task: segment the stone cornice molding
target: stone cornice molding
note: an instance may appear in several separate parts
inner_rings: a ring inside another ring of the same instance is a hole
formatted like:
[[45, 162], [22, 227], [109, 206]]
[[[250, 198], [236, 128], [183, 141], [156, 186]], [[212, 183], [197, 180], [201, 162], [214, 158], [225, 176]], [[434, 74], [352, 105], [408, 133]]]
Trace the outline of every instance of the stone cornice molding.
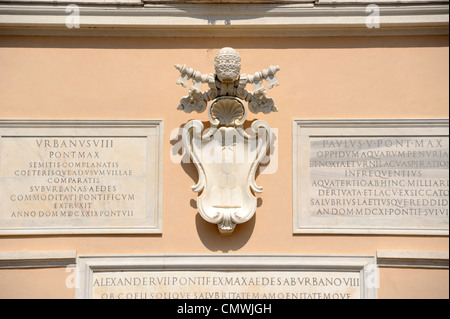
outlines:
[[77, 251], [14, 251], [10, 252], [0, 252], [0, 269], [30, 268], [49, 268], [75, 266], [77, 255]]
[[138, 0], [127, 0], [117, 4], [101, 5], [95, 2], [76, 2], [80, 9], [80, 28], [67, 28], [66, 19], [68, 15], [66, 11], [67, 3], [61, 2], [55, 4], [35, 3], [7, 3], [8, 0], [0, 0], [0, 34], [5, 35], [120, 36], [213, 36], [217, 37], [224, 36], [244, 37], [249, 36], [265, 37], [298, 36], [367, 36], [398, 35], [433, 35], [449, 33], [449, 6], [448, 1], [385, 2], [375, 1], [380, 10], [380, 28], [368, 28], [366, 24], [370, 12], [367, 11], [368, 2], [361, 3], [353, 2], [322, 2], [314, 3], [310, 0], [300, 1], [289, 4], [269, 3], [239, 4], [192, 4], [186, 3], [166, 4], [142, 3]]
[[421, 251], [387, 250], [377, 250], [377, 263], [379, 267], [398, 268], [432, 268], [449, 269], [449, 251]]

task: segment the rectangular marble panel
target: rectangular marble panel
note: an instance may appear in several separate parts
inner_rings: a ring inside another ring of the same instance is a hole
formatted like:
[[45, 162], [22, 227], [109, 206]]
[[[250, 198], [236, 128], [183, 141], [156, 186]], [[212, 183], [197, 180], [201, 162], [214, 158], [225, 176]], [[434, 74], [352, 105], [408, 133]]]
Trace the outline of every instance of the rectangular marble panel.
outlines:
[[137, 233], [160, 233], [161, 229], [162, 127], [162, 121], [154, 120], [130, 121], [73, 121], [53, 120], [51, 121], [0, 121], [0, 234], [28, 235], [33, 234]]
[[365, 256], [335, 256], [257, 255], [218, 256], [208, 255], [170, 255], [162, 256], [156, 255], [130, 256], [78, 256], [78, 269], [79, 287], [77, 291], [77, 298], [109, 299], [353, 299], [376, 298], [376, 272], [375, 257]]
[[393, 120], [305, 121], [294, 121], [294, 233], [351, 233], [448, 235], [449, 215], [449, 153], [448, 120]]

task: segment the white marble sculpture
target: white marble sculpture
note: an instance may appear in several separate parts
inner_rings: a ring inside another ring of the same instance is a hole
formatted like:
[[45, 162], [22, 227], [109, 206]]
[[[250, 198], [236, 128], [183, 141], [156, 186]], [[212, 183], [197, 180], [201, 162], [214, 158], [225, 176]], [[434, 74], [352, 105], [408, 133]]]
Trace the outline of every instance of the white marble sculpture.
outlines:
[[[240, 75], [241, 61], [239, 54], [236, 50], [227, 47], [220, 50], [215, 57], [215, 74], [203, 74], [184, 65], [175, 65], [181, 74], [177, 82], [184, 87], [188, 86], [187, 80], [192, 79], [193, 84], [190, 88], [188, 96], [182, 98], [178, 108], [188, 113], [195, 111], [200, 113], [206, 110], [211, 126], [206, 131], [202, 122], [198, 120], [191, 120], [184, 126], [182, 139], [184, 146], [196, 167], [199, 175], [198, 183], [192, 187], [193, 191], [201, 193], [197, 199], [198, 212], [206, 221], [217, 224], [221, 233], [228, 234], [232, 233], [236, 225], [250, 220], [256, 211], [257, 199], [253, 193], [262, 193], [262, 188], [255, 183], [255, 176], [258, 166], [270, 147], [272, 133], [270, 127], [266, 122], [259, 120], [253, 122], [249, 130], [244, 130], [243, 125], [247, 116], [246, 102], [248, 102], [248, 110], [254, 113], [262, 112], [266, 114], [277, 110], [272, 99], [267, 97], [263, 82], [268, 80], [268, 88], [279, 85], [275, 77], [279, 67], [275, 65], [253, 75]], [[252, 83], [255, 91], [251, 92], [245, 89], [248, 83]], [[202, 83], [207, 83], [210, 89], [206, 92], [202, 91]]]

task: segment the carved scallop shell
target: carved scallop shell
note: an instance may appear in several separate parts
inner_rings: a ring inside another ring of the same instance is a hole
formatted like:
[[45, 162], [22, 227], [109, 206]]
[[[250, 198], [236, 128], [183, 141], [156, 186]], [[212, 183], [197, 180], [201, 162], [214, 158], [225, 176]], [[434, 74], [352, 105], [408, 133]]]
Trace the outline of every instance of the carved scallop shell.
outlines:
[[242, 120], [245, 114], [245, 111], [243, 105], [234, 99], [220, 99], [213, 104], [210, 111], [212, 119], [219, 121], [221, 125], [234, 125], [236, 120]]

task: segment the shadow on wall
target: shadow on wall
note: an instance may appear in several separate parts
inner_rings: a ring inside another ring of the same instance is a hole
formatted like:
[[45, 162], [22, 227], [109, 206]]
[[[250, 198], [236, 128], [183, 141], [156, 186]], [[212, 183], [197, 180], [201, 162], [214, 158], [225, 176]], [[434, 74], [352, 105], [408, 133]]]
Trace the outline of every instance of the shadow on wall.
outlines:
[[197, 231], [200, 239], [206, 248], [212, 251], [220, 251], [224, 253], [241, 249], [248, 241], [253, 233], [256, 222], [256, 213], [251, 219], [245, 223], [236, 225], [234, 232], [230, 235], [221, 235], [216, 224], [209, 223], [203, 219], [199, 213], [197, 213], [195, 219]]
[[402, 37], [398, 36], [384, 37], [321, 37], [287, 38], [265, 37], [263, 41], [259, 38], [216, 38], [212, 37], [196, 38], [175, 38], [141, 37], [71, 37], [39, 36], [1, 36], [0, 47], [48, 48], [84, 48], [107, 49], [197, 49], [214, 48], [218, 49], [225, 46], [230, 46], [236, 49], [337, 49], [360, 48], [388, 48], [411, 47], [448, 47], [448, 35], [437, 35], [435, 36], [424, 36]]

